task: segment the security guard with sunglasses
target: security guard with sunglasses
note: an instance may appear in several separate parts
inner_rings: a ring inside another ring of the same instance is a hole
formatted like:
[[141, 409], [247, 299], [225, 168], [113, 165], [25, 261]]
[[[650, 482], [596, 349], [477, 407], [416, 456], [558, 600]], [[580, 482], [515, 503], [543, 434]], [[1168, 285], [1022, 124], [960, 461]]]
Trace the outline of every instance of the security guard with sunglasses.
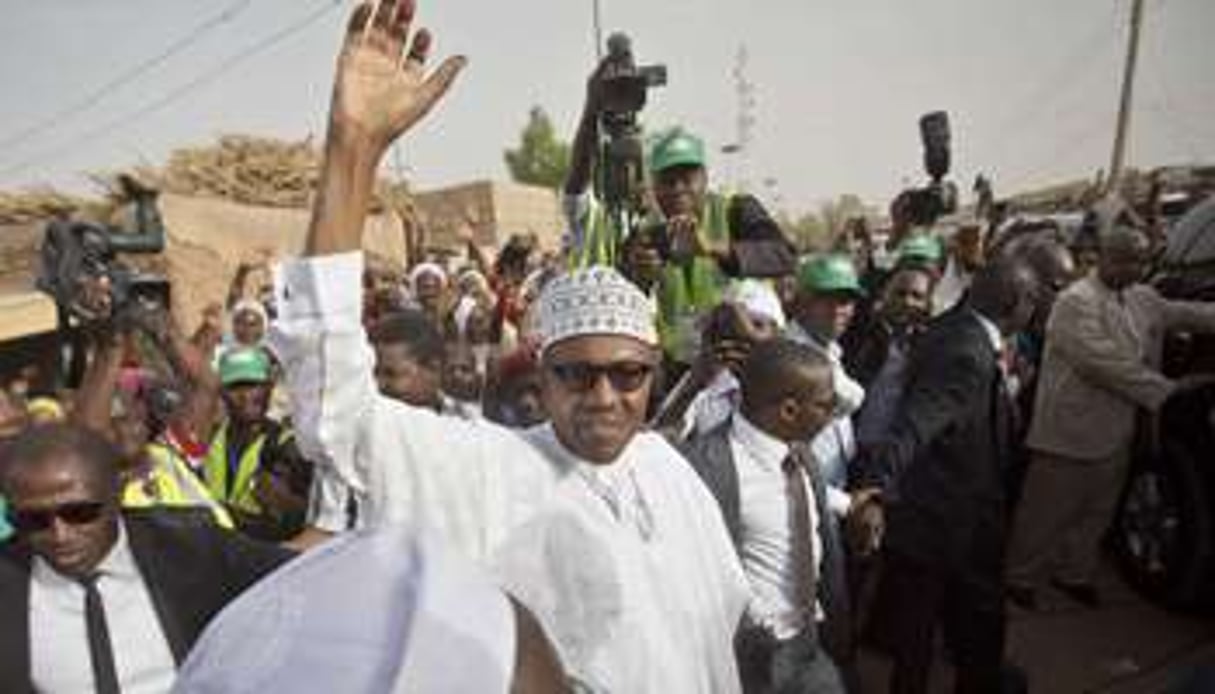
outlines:
[[0, 461], [0, 492], [11, 504], [8, 517], [16, 532], [15, 539], [0, 546], [0, 692], [76, 692], [169, 691], [177, 669], [213, 616], [251, 584], [292, 556], [286, 549], [254, 542], [216, 527], [205, 510], [187, 508], [119, 509], [121, 454], [106, 438], [78, 425], [54, 423], [28, 429], [7, 445]]

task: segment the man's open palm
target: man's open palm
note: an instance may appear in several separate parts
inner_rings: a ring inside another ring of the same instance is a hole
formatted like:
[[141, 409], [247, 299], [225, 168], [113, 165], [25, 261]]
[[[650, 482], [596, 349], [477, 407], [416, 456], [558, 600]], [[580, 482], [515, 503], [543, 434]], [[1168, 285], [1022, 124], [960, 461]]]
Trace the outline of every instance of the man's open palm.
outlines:
[[424, 69], [432, 38], [425, 29], [409, 34], [415, 8], [415, 0], [380, 0], [360, 5], [353, 13], [338, 64], [331, 115], [334, 127], [339, 128], [342, 135], [359, 138], [382, 151], [430, 111], [446, 92], [466, 62], [463, 57], [450, 58], [428, 76]]

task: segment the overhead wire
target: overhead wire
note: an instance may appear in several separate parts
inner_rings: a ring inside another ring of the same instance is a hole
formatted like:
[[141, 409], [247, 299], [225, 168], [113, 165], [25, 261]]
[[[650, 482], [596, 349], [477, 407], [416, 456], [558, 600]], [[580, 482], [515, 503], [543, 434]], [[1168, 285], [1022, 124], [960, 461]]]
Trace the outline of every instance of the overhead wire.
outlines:
[[224, 60], [213, 68], [182, 84], [162, 96], [99, 126], [86, 131], [53, 148], [0, 170], [0, 179], [42, 163], [53, 160], [75, 149], [84, 142], [97, 140], [121, 128], [164, 109], [225, 74], [242, 63], [262, 53], [310, 26], [343, 4], [343, 0], [323, 0], [317, 8], [297, 21], [284, 27]]
[[238, 0], [203, 22], [157, 53], [135, 64], [71, 103], [43, 118], [11, 134], [0, 139], [0, 150], [5, 151], [49, 130], [66, 121], [88, 110], [125, 87], [206, 37], [211, 31], [235, 19], [249, 8], [253, 0]]

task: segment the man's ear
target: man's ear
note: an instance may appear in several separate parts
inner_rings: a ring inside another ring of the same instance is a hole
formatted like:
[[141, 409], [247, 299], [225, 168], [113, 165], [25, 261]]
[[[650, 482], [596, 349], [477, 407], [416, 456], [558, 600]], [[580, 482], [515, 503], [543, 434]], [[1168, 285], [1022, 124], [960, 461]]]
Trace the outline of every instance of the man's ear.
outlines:
[[781, 399], [779, 407], [779, 413], [782, 420], [788, 423], [793, 423], [798, 419], [801, 407], [800, 403], [794, 398], [790, 396], [786, 396]]

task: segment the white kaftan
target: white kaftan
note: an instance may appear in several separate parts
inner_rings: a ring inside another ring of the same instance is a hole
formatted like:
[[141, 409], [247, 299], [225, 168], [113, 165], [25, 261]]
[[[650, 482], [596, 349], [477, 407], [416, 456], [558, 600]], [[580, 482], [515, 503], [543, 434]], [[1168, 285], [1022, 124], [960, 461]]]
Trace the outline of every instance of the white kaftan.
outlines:
[[688, 464], [657, 433], [638, 434], [614, 464], [597, 466], [578, 460], [559, 443], [550, 425], [520, 433], [486, 422], [445, 417], [378, 395], [372, 376], [373, 355], [361, 325], [362, 254], [352, 253], [289, 262], [283, 266], [276, 292], [281, 314], [271, 333], [292, 393], [297, 439], [304, 454], [358, 493], [365, 527], [399, 523], [437, 536], [466, 557], [497, 570], [504, 586], [536, 614], [557, 646], [569, 673], [599, 692], [731, 692], [739, 689], [732, 648], [733, 634], [747, 602], [747, 584], [716, 504]]

